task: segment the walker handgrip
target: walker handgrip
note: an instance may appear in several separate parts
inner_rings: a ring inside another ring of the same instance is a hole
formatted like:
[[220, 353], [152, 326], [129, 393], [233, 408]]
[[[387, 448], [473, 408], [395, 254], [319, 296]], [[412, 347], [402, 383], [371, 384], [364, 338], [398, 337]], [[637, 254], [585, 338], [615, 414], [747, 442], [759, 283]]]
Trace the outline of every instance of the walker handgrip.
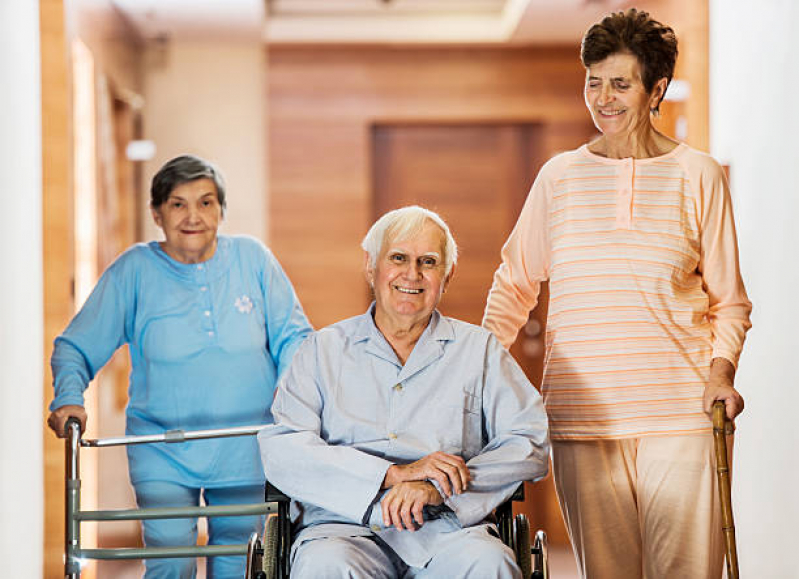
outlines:
[[73, 424], [77, 425], [78, 431], [80, 433], [82, 433], [82, 425], [80, 420], [76, 417], [70, 416], [67, 420], [64, 427], [64, 437], [68, 439], [70, 435], [71, 425]]

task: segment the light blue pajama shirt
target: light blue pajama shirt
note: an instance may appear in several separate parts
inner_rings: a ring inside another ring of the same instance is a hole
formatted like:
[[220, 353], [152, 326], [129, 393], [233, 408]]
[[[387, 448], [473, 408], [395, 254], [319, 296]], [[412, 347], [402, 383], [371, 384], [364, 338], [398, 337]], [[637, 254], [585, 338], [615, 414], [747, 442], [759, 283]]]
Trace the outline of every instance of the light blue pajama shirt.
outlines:
[[[472, 527], [485, 525], [491, 511], [511, 496], [520, 481], [538, 480], [547, 473], [549, 450], [546, 417], [539, 394], [514, 360], [492, 334], [482, 328], [435, 313], [404, 366], [373, 322], [374, 303], [368, 312], [318, 331], [302, 345], [288, 373], [281, 379], [272, 409], [275, 423], [263, 429], [258, 437], [267, 478], [297, 502], [292, 506], [300, 533], [294, 547], [304, 541], [321, 537], [377, 535], [409, 565], [422, 568], [454, 532], [469, 532]], [[380, 489], [389, 465], [413, 462], [438, 450], [463, 457], [473, 477], [468, 492], [445, 499], [446, 509], [415, 532], [384, 528], [379, 501], [386, 491]]]
[[[160, 433], [173, 429], [195, 430], [271, 423], [270, 409], [277, 377], [287, 368], [300, 344], [312, 331], [290, 282], [272, 253], [257, 240], [244, 236], [219, 236], [214, 257], [197, 265], [173, 261], [156, 242], [132, 246], [106, 270], [83, 307], [56, 341], [52, 361], [55, 395], [51, 410], [67, 404], [83, 404], [83, 392], [95, 375], [119, 347], [128, 343], [132, 367], [129, 383], [126, 434], [133, 435]], [[254, 436], [177, 443], [128, 446], [131, 483], [160, 481], [207, 488], [260, 484], [264, 479]]]

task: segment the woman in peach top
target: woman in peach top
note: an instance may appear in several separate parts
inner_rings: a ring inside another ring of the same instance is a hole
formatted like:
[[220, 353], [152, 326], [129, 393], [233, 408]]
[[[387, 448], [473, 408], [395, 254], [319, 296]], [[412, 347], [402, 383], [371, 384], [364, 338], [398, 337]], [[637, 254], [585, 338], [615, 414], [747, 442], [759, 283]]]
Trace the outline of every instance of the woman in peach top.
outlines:
[[581, 57], [586, 70], [585, 102], [601, 136], [576, 150], [557, 155], [542, 168], [506, 245], [488, 299], [483, 324], [509, 347], [537, 302], [540, 282], [549, 281], [550, 296], [546, 341], [546, 365], [542, 388], [550, 422], [556, 488], [581, 572], [586, 577], [721, 577], [723, 550], [715, 481], [710, 412], [713, 401], [724, 400], [729, 419], [734, 419], [745, 406], [732, 381], [752, 311], [739, 272], [736, 238], [728, 186], [721, 167], [712, 158], [658, 132], [652, 122], [673, 75], [678, 48], [674, 31], [643, 12], [632, 10], [611, 14], [590, 28], [583, 39]]

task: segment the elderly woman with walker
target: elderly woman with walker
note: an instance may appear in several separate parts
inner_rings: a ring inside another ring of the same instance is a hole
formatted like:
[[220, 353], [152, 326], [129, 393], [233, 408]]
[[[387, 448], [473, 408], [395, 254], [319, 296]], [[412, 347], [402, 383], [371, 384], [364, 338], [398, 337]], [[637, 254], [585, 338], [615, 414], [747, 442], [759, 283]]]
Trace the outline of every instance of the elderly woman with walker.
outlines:
[[550, 282], [543, 397], [550, 421], [556, 489], [581, 573], [589, 578], [721, 577], [723, 555], [719, 504], [716, 492], [710, 412], [715, 401], [722, 401], [730, 421], [743, 410], [743, 399], [734, 386], [734, 375], [752, 310], [741, 279], [731, 201], [724, 172], [713, 158], [661, 134], [652, 123], [672, 77], [678, 52], [674, 31], [645, 13], [634, 9], [609, 15], [589, 29], [582, 41], [581, 59], [586, 71], [584, 101], [601, 136], [575, 150], [557, 155], [541, 168], [515, 227], [503, 249], [501, 262], [488, 298], [483, 323], [508, 347], [536, 304], [541, 282]]
[[[153, 178], [151, 190], [151, 215], [164, 234], [164, 241], [138, 244], [127, 250], [105, 271], [84, 305], [56, 341], [52, 359], [55, 395], [47, 424], [61, 437], [68, 419], [74, 417], [85, 427], [87, 416], [83, 406], [83, 391], [119, 346], [128, 344], [132, 364], [126, 420], [126, 435], [151, 435], [171, 431], [237, 427], [271, 422], [270, 408], [278, 376], [287, 368], [300, 344], [312, 330], [289, 281], [273, 254], [258, 241], [249, 237], [218, 235], [217, 230], [227, 202], [222, 174], [208, 161], [185, 154], [166, 163]], [[208, 506], [262, 502], [264, 477], [254, 436], [188, 442], [178, 445], [156, 444], [127, 446], [130, 476], [140, 509], [197, 505], [202, 497]], [[146, 547], [193, 545], [197, 537], [196, 518], [144, 520], [143, 533]], [[263, 528], [263, 516], [209, 518], [209, 545], [241, 543]], [[146, 578], [193, 578], [197, 569], [194, 559], [147, 559]], [[243, 577], [244, 557], [225, 557], [209, 559], [209, 577]]]

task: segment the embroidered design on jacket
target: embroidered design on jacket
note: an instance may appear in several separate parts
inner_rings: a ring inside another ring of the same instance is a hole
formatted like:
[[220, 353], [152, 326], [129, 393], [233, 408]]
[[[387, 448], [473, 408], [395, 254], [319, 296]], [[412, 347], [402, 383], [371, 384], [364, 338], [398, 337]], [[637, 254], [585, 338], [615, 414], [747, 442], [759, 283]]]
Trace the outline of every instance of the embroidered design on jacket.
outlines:
[[237, 298], [234, 304], [238, 311], [242, 313], [249, 314], [253, 308], [253, 304], [251, 300], [246, 294], [242, 296]]

